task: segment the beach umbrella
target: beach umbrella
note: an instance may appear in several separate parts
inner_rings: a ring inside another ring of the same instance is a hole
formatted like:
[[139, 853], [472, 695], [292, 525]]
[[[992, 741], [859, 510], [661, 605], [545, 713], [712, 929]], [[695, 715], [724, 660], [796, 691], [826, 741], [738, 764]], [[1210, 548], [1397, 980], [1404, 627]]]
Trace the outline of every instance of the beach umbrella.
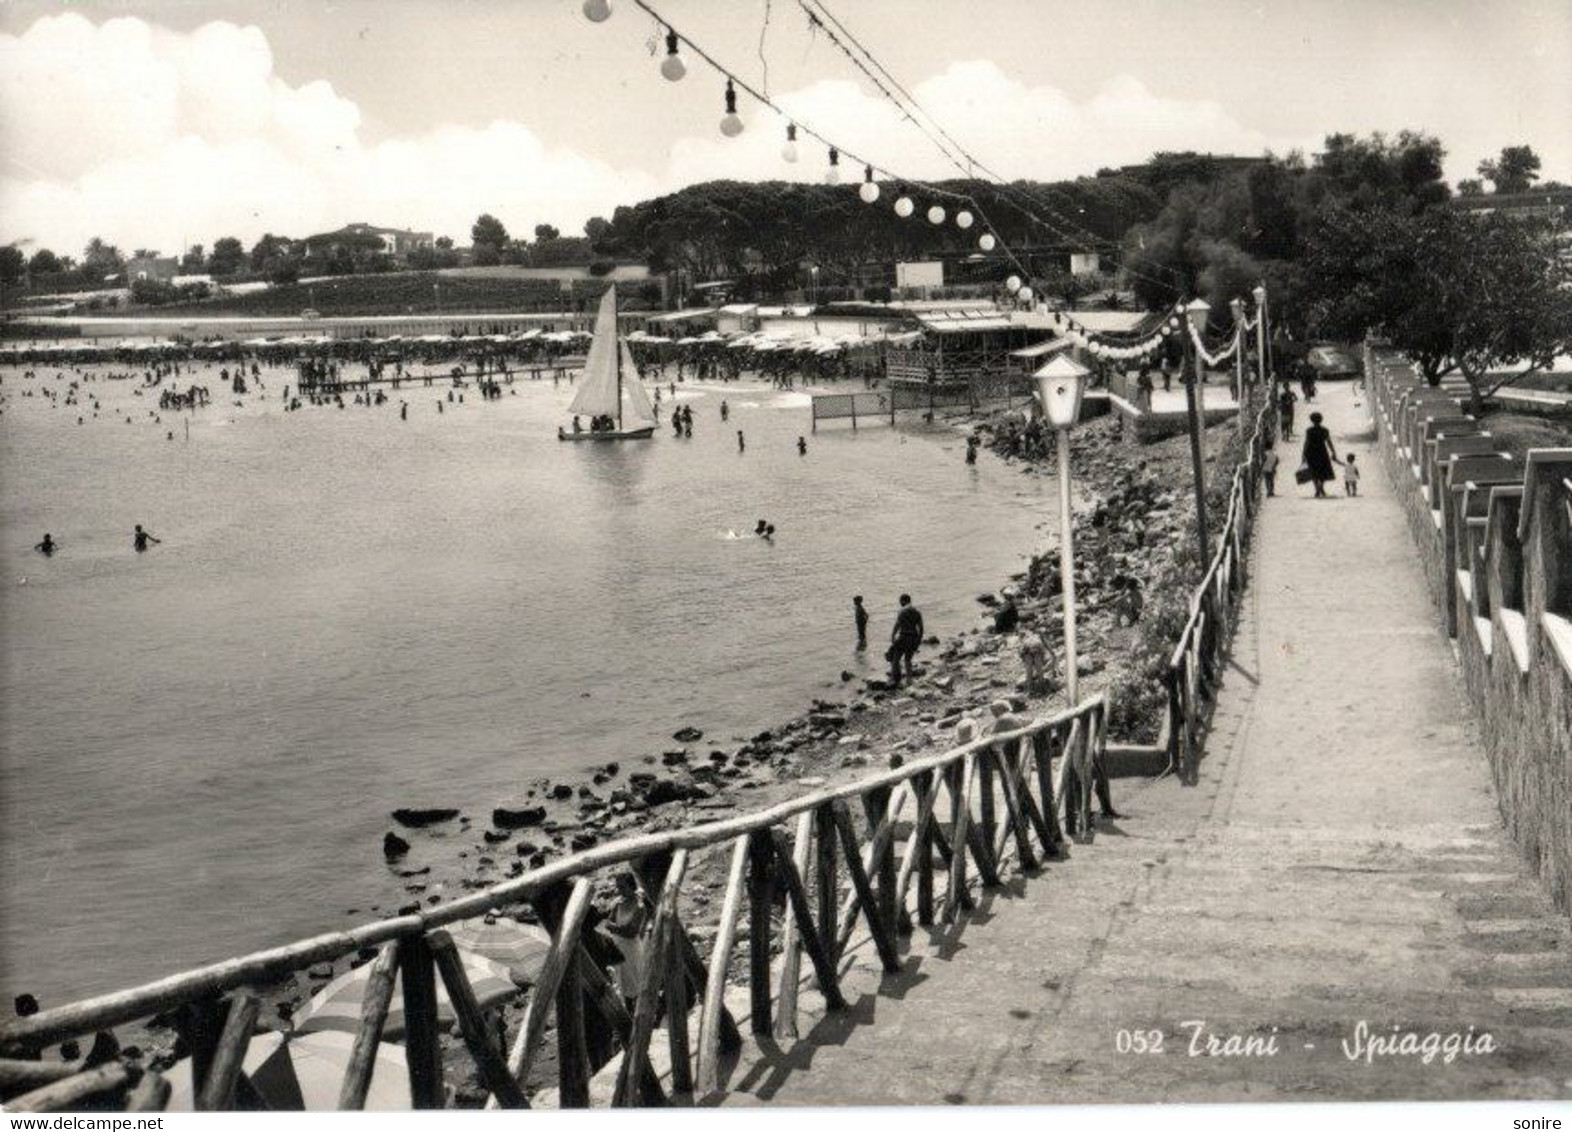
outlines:
[[[335, 1111], [354, 1040], [354, 1034], [332, 1031], [304, 1034], [284, 1034], [272, 1031], [253, 1036], [241, 1068], [269, 1109], [292, 1111]], [[406, 1054], [404, 1048], [384, 1042], [377, 1045], [374, 1070], [364, 1106], [367, 1111], [408, 1111], [411, 1107]], [[164, 1074], [171, 1086], [168, 1111], [194, 1111], [195, 1103], [190, 1059], [183, 1059]]]
[[538, 925], [528, 924], [507, 917], [483, 916], [461, 921], [446, 929], [455, 944], [463, 952], [479, 956], [507, 968], [514, 982], [534, 983], [552, 943], [549, 933]]
[[[368, 963], [348, 971], [329, 982], [292, 1016], [292, 1029], [297, 1034], [334, 1030], [353, 1034], [358, 1030], [363, 1002], [372, 964]], [[518, 995], [521, 991], [505, 967], [482, 956], [459, 950], [464, 969], [480, 1008], [484, 1010]], [[384, 1038], [394, 1041], [403, 1039], [405, 1028], [401, 980], [398, 976], [383, 1032]], [[437, 978], [436, 989], [439, 1022], [450, 1026], [456, 1019], [443, 982]]]

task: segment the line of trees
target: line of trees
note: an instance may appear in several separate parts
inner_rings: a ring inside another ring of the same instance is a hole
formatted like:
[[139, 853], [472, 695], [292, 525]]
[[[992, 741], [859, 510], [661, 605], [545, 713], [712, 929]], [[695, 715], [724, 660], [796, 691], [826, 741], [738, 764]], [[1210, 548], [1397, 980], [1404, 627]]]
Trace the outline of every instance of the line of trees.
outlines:
[[[1567, 217], [1554, 206], [1523, 209], [1456, 207], [1443, 176], [1444, 148], [1435, 137], [1405, 131], [1393, 137], [1333, 134], [1313, 158], [1291, 153], [1215, 181], [1177, 187], [1156, 219], [1133, 228], [1126, 241], [1125, 263], [1139, 299], [1153, 309], [1199, 293], [1217, 309], [1262, 280], [1272, 295], [1286, 350], [1311, 340], [1360, 341], [1368, 332], [1384, 335], [1413, 359], [1432, 382], [1458, 371], [1470, 381], [1477, 405], [1502, 385], [1508, 370], [1545, 368], [1572, 347], [1572, 250], [1566, 242]], [[1510, 146], [1478, 166], [1499, 195], [1522, 194], [1538, 180], [1539, 159], [1528, 146]]]

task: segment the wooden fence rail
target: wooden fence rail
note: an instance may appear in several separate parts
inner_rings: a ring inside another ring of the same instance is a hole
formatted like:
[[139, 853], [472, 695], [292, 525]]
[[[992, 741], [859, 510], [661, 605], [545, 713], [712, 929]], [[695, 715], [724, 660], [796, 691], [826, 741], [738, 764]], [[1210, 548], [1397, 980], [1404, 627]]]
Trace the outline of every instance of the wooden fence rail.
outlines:
[[[607, 843], [421, 914], [402, 916], [240, 957], [125, 990], [0, 1023], [0, 1088], [17, 1111], [55, 1111], [74, 1106], [162, 1109], [171, 1091], [163, 1075], [111, 1058], [99, 1064], [29, 1061], [53, 1043], [173, 1012], [188, 1058], [193, 1104], [200, 1109], [256, 1108], [266, 1104], [243, 1068], [261, 1004], [258, 989], [309, 966], [374, 948], [360, 1020], [337, 1100], [342, 1110], [364, 1107], [398, 978], [401, 985], [410, 1103], [417, 1109], [446, 1104], [437, 995], [439, 981], [494, 1108], [528, 1108], [527, 1083], [555, 1019], [558, 1106], [587, 1107], [593, 1073], [587, 1033], [609, 1034], [618, 1062], [612, 1104], [622, 1106], [690, 1102], [724, 1088], [727, 1057], [740, 1046], [740, 1028], [723, 999], [738, 959], [749, 990], [750, 1028], [756, 1035], [794, 1034], [804, 988], [810, 985], [830, 1011], [846, 1008], [839, 984], [841, 963], [856, 928], [864, 928], [885, 971], [901, 969], [900, 937], [911, 925], [953, 921], [972, 904], [970, 871], [986, 887], [1058, 854], [1068, 824], [1089, 805], [1090, 764], [1102, 754], [1106, 705], [1100, 696], [1030, 725], [732, 819]], [[553, 936], [517, 1032], [507, 1050], [479, 1006], [447, 926], [477, 914], [517, 910], [526, 904]], [[646, 895], [646, 965], [631, 1009], [585, 947], [584, 929], [595, 881], [618, 868], [631, 869]], [[711, 854], [727, 857], [725, 890], [708, 956], [683, 922], [681, 896], [698, 858]], [[658, 1022], [665, 1025], [669, 1072], [657, 1075], [649, 1052]], [[735, 956], [742, 918], [747, 924], [745, 955]], [[1052, 760], [1064, 763], [1056, 788]]]
[[[170, 1014], [188, 1052], [193, 1104], [205, 1110], [264, 1106], [243, 1067], [261, 1004], [258, 991], [307, 967], [362, 951], [374, 953], [358, 1028], [337, 1099], [341, 1110], [365, 1107], [397, 980], [401, 985], [410, 1104], [421, 1109], [446, 1104], [437, 992], [439, 980], [493, 1107], [529, 1108], [528, 1084], [555, 1019], [558, 1106], [588, 1107], [595, 1065], [589, 1051], [610, 1043], [617, 1061], [614, 1106], [690, 1103], [724, 1089], [728, 1057], [741, 1046], [740, 1027], [725, 1003], [744, 913], [750, 1030], [759, 1036], [795, 1037], [802, 991], [809, 985], [829, 1011], [845, 1009], [840, 967], [856, 928], [863, 927], [884, 971], [900, 970], [900, 936], [916, 924], [952, 923], [974, 904], [973, 884], [990, 887], [1058, 855], [1066, 836], [1089, 836], [1092, 781], [1107, 740], [1107, 704], [1100, 695], [1023, 727], [734, 818], [608, 842], [429, 910], [321, 935], [0, 1023], [0, 1094], [12, 1111], [45, 1112], [85, 1106], [157, 1112], [169, 1102], [170, 1084], [162, 1075], [117, 1058], [111, 1028]], [[1240, 593], [1259, 489], [1261, 456], [1277, 417], [1270, 404], [1256, 415], [1246, 457], [1235, 467], [1220, 537], [1168, 666], [1170, 758], [1183, 780], [1194, 781], [1206, 703], [1213, 693]], [[482, 1012], [447, 927], [467, 918], [527, 907], [553, 938], [509, 1047]], [[645, 897], [645, 970], [630, 1007], [584, 944], [594, 884], [616, 868], [631, 870]], [[701, 858], [726, 859], [724, 894], [707, 957], [683, 920], [682, 891]], [[77, 1062], [37, 1060], [46, 1045], [97, 1033], [92, 1053]], [[668, 1072], [656, 1073], [650, 1047], [661, 1022], [666, 1030]]]
[[1276, 405], [1269, 400], [1256, 414], [1244, 457], [1233, 470], [1225, 519], [1216, 539], [1216, 548], [1201, 583], [1192, 596], [1190, 614], [1171, 655], [1165, 677], [1169, 700], [1167, 733], [1170, 764], [1181, 781], [1194, 784], [1199, 768], [1201, 736], [1228, 648], [1238, 603], [1246, 583], [1245, 566], [1261, 493], [1261, 464], [1265, 449], [1272, 444], [1277, 423]]

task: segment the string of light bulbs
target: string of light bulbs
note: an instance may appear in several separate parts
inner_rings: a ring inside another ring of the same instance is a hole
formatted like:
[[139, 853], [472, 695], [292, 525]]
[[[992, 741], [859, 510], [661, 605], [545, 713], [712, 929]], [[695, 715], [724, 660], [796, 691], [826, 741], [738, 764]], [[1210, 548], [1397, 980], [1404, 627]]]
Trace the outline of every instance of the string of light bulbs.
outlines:
[[[726, 80], [723, 115], [718, 126], [724, 137], [737, 137], [746, 128], [737, 110], [737, 93], [739, 89], [786, 122], [786, 141], [781, 155], [788, 163], [798, 160], [798, 130], [824, 145], [827, 153], [826, 183], [839, 184], [841, 155], [864, 167], [864, 180], [858, 185], [859, 198], [871, 205], [881, 198], [881, 186], [875, 178], [877, 172], [896, 184], [897, 197], [892, 211], [905, 220], [917, 210], [908, 186], [916, 186], [923, 194], [960, 205], [954, 216], [957, 227], [965, 231], [980, 221], [984, 231], [978, 236], [977, 245], [984, 252], [998, 251], [1019, 271], [1030, 277], [1030, 268], [1001, 238], [998, 230], [974, 196], [914, 178], [900, 176], [839, 144], [792, 115], [721, 63], [646, 0], [630, 0], [665, 29], [666, 55], [661, 64], [661, 74], [672, 83], [685, 78], [688, 68], [680, 53], [683, 43]], [[1148, 356], [1178, 329], [1178, 318], [1167, 318], [1157, 332], [1134, 342], [1125, 335], [1091, 330], [1067, 312], [1053, 312], [1054, 325], [1067, 327], [1068, 336], [1094, 356], [1116, 358]], [[1005, 289], [1029, 307], [1037, 297], [1027, 280], [1013, 273], [1005, 281]], [[612, 0], [583, 0], [582, 13], [593, 23], [602, 23], [612, 15]], [[936, 227], [944, 224], [950, 215], [942, 204], [934, 203], [926, 211], [927, 220]]]
[[[1066, 229], [1022, 205], [1020, 198], [1030, 190], [1025, 186], [1020, 190], [967, 151], [834, 14], [822, 0], [796, 0], [814, 27], [824, 30], [826, 36], [874, 85], [958, 170], [968, 177], [989, 181], [1030, 221], [1048, 230], [1060, 239], [1120, 251], [1117, 241], [1098, 235], [1082, 224], [1059, 211], [1033, 193], [1027, 198], [1030, 204], [1047, 209], [1071, 227]], [[1162, 286], [1170, 285], [1134, 269], [1126, 268], [1127, 273]], [[1163, 264], [1151, 264], [1177, 281], [1181, 273]], [[1057, 192], [1069, 199], [1068, 194], [1050, 185], [1037, 187]], [[889, 90], [890, 85], [903, 96], [899, 99]], [[842, 41], [842, 36], [856, 48], [855, 52]], [[919, 114], [932, 128], [931, 132], [918, 118]], [[823, 19], [828, 19], [834, 28], [825, 25]], [[878, 73], [869, 71], [870, 64]]]

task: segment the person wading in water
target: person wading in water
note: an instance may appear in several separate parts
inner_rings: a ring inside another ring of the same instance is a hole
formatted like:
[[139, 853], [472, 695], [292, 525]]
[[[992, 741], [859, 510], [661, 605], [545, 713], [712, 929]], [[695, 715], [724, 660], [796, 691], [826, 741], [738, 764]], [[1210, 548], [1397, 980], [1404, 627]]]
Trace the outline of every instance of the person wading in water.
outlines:
[[925, 634], [925, 627], [921, 613], [912, 603], [911, 595], [901, 594], [899, 600], [899, 608], [892, 633], [890, 650], [887, 657], [891, 663], [890, 682], [893, 686], [899, 686], [903, 673], [908, 680], [913, 677], [913, 659]]
[[143, 552], [147, 550], [150, 543], [156, 545], [162, 541], [146, 532], [139, 523], [135, 527], [133, 540], [135, 552]]

